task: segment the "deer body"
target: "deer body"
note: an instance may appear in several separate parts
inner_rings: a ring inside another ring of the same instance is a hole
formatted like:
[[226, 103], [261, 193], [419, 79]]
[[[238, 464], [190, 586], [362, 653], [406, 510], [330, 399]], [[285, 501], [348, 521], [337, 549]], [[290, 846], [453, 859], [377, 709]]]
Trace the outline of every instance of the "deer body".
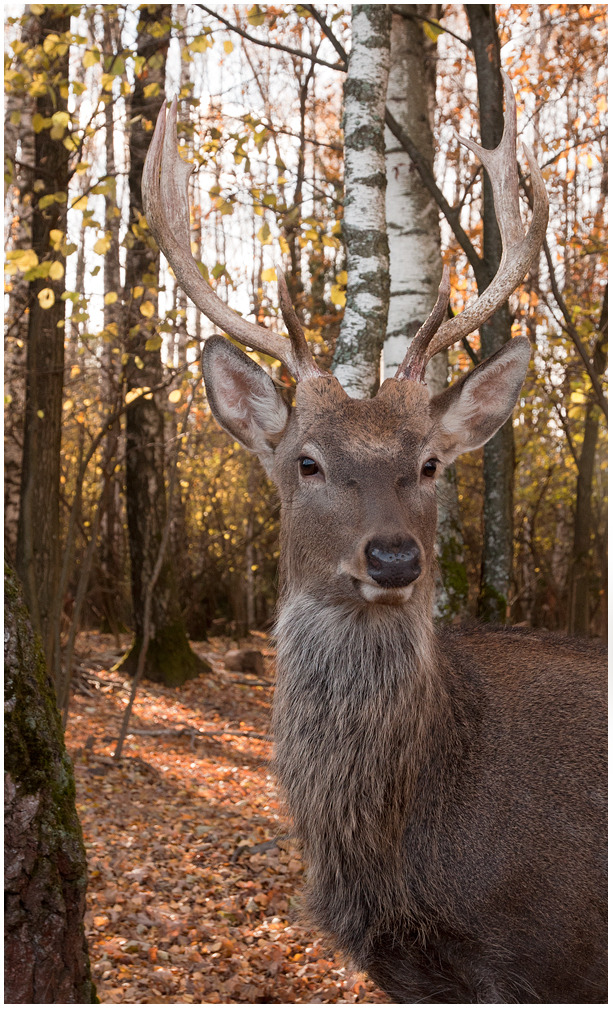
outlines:
[[281, 593], [277, 626], [278, 676], [273, 715], [276, 771], [304, 850], [307, 867], [306, 910], [314, 921], [397, 1002], [605, 1002], [604, 870], [605, 862], [603, 650], [596, 646], [512, 630], [435, 633], [432, 620], [435, 563], [436, 478], [460, 453], [482, 446], [511, 415], [531, 356], [528, 340], [518, 337], [434, 399], [423, 382], [427, 358], [481, 325], [508, 298], [538, 254], [547, 225], [547, 199], [538, 167], [529, 155], [534, 201], [533, 219], [525, 235], [518, 204], [513, 92], [507, 77], [504, 139], [494, 152], [469, 143], [490, 174], [504, 252], [493, 284], [462, 314], [445, 321], [450, 284], [445, 271], [436, 307], [415, 337], [403, 364], [370, 401], [353, 400], [313, 359], [280, 275], [281, 305], [290, 340], [239, 318], [214, 295], [191, 257], [186, 183], [191, 168], [181, 160], [163, 108], [147, 159], [142, 183], [148, 222], [182, 286], [209, 318], [240, 341], [281, 359], [297, 380], [295, 406], [290, 409], [267, 373], [233, 344], [217, 335], [205, 341], [203, 371], [210, 408], [221, 425], [259, 458], [276, 485], [281, 499]]
[[513, 631], [448, 633], [429, 641], [426, 656], [415, 656], [410, 615], [393, 611], [383, 627], [377, 614], [351, 616], [332, 607], [317, 621], [311, 599], [282, 602], [279, 620], [279, 667], [275, 709], [276, 768], [308, 861], [307, 909], [313, 920], [397, 1002], [471, 1003], [476, 1002], [606, 1003], [606, 962], [604, 713], [594, 725], [594, 710], [605, 712], [601, 686], [602, 652], [554, 637]]
[[[436, 506], [432, 477], [419, 477], [418, 460], [441, 448], [433, 421], [443, 404], [434, 402], [424, 423], [422, 388], [387, 382], [373, 401], [352, 401], [324, 377], [300, 386], [296, 412], [286, 429], [272, 471], [282, 499], [282, 587], [277, 626], [278, 675], [274, 706], [275, 768], [308, 862], [306, 908], [313, 921], [399, 1002], [605, 1002], [604, 891], [605, 798], [603, 648], [512, 630], [435, 633], [431, 619]], [[364, 545], [376, 539], [403, 541], [417, 534], [425, 571], [406, 589], [380, 589], [380, 598], [369, 598]], [[304, 453], [317, 458], [320, 473], [301, 478], [296, 461]]]

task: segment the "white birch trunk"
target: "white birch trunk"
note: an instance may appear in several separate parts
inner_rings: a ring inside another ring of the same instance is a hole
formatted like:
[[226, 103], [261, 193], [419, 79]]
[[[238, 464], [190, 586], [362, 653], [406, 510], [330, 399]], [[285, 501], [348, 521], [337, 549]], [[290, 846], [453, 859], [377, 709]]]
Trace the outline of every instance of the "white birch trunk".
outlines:
[[[404, 357], [409, 343], [435, 304], [442, 272], [442, 261], [438, 209], [408, 157], [390, 132], [386, 129], [386, 159], [387, 181], [386, 209], [390, 258], [390, 302], [387, 331], [383, 354], [384, 378], [393, 377]], [[436, 45], [427, 36], [418, 20], [393, 13], [391, 33], [391, 62], [388, 84], [387, 104], [392, 114], [410, 136], [432, 166], [434, 159], [433, 122], [436, 97]], [[439, 563], [435, 616], [446, 620], [463, 611], [466, 605], [467, 585], [455, 474], [452, 467], [440, 480], [438, 486], [439, 522], [437, 544]], [[427, 381], [432, 395], [442, 391], [447, 383], [447, 354], [439, 354], [428, 364]], [[410, 5], [410, 12], [432, 18], [437, 16], [437, 4]]]
[[345, 204], [343, 231], [347, 254], [347, 302], [333, 361], [333, 372], [348, 394], [357, 398], [366, 398], [373, 395], [379, 384], [381, 350], [385, 336], [389, 295], [389, 262], [385, 210], [385, 164], [384, 131], [385, 106], [390, 56], [389, 45], [390, 13], [387, 5], [357, 5], [352, 7], [352, 44], [345, 87], [344, 129], [345, 141]]

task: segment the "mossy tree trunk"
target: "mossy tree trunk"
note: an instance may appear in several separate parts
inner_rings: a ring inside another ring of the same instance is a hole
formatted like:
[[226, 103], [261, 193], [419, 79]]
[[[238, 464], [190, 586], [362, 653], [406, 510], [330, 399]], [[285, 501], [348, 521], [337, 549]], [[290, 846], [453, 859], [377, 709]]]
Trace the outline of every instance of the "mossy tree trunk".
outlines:
[[[135, 77], [129, 112], [130, 132], [129, 136], [130, 168], [129, 174], [131, 241], [126, 257], [127, 353], [126, 376], [129, 389], [158, 386], [162, 377], [160, 350], [161, 340], [157, 332], [157, 313], [159, 253], [145, 225], [142, 210], [141, 178], [145, 158], [158, 112], [164, 99], [165, 60], [170, 38], [171, 5], [142, 5], [139, 10], [137, 53], [142, 65]], [[132, 675], [136, 670], [143, 639], [145, 598], [157, 559], [167, 518], [165, 479], [164, 420], [162, 405], [154, 394], [147, 398], [142, 396], [129, 405], [126, 415], [127, 452], [126, 461], [126, 492], [135, 641], [120, 667]], [[172, 686], [181, 684], [201, 670], [201, 663], [189, 647], [180, 606], [171, 556], [168, 552], [159, 575], [152, 602], [151, 629], [145, 672], [146, 678]]]
[[92, 980], [83, 923], [86, 888], [86, 861], [80, 824], [76, 813], [73, 769], [64, 745], [61, 722], [39, 639], [35, 637], [17, 578], [8, 567], [5, 571], [5, 836], [5, 1004], [90, 1004], [98, 1002]]

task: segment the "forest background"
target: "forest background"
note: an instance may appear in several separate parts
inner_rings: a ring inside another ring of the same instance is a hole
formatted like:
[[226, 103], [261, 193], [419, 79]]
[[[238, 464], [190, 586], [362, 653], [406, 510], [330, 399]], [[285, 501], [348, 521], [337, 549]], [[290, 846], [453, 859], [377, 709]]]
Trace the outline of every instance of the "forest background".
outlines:
[[[191, 184], [192, 251], [215, 294], [245, 316], [281, 329], [275, 262], [282, 261], [297, 312], [318, 360], [357, 394], [370, 394], [395, 368], [434, 303], [444, 261], [451, 271], [450, 314], [457, 313], [497, 272], [500, 243], [487, 181], [454, 130], [495, 148], [503, 128], [502, 66], [513, 80], [520, 140], [536, 152], [550, 199], [550, 224], [540, 257], [506, 308], [428, 368], [430, 390], [441, 390], [516, 334], [529, 336], [533, 358], [515, 415], [482, 451], [462, 458], [439, 482], [437, 620], [503, 621], [590, 636], [606, 636], [607, 32], [605, 4], [381, 5], [32, 4], [8, 6], [5, 30], [5, 552], [10, 566], [5, 582], [6, 985], [12, 1003], [78, 1002], [110, 1002], [385, 1002], [386, 996], [334, 958], [334, 951], [302, 925], [296, 912], [302, 864], [268, 773], [275, 648], [267, 647], [276, 596], [279, 508], [274, 489], [256, 461], [213, 422], [200, 377], [200, 348], [213, 329], [179, 290], [150, 233], [143, 209], [140, 178], [156, 118], [164, 100], [178, 94], [181, 154], [197, 166]], [[227, 650], [248, 640], [255, 666], [232, 671]], [[291, 379], [279, 362], [253, 352], [291, 399]], [[518, 175], [525, 220], [530, 216], [531, 182], [520, 150]], [[378, 88], [364, 88], [357, 54], [380, 68]], [[377, 126], [366, 135], [351, 126], [364, 114]], [[77, 780], [65, 750], [56, 700], [62, 713]], [[363, 219], [376, 223], [364, 240]]]
[[[81, 627], [135, 632], [124, 666], [134, 672], [147, 621], [157, 629], [149, 647], [147, 674], [172, 685], [200, 668], [186, 640], [269, 627], [274, 611], [278, 549], [278, 505], [272, 485], [252, 458], [215, 425], [199, 375], [199, 348], [213, 328], [190, 304], [161, 260], [143, 214], [139, 177], [155, 120], [164, 97], [179, 94], [179, 132], [185, 156], [197, 164], [192, 183], [192, 246], [201, 270], [222, 300], [260, 323], [279, 324], [275, 258], [283, 262], [296, 308], [321, 363], [334, 366], [339, 358], [348, 277], [343, 231], [343, 91], [352, 9], [341, 5], [42, 5], [15, 8], [5, 32], [6, 417], [5, 548], [18, 573], [62, 703], [67, 704], [75, 640]], [[456, 620], [468, 615], [600, 636], [606, 634], [606, 182], [607, 178], [606, 5], [502, 4], [480, 5], [392, 5], [392, 63], [387, 103], [405, 135], [386, 131], [388, 182], [387, 215], [393, 270], [386, 346], [406, 345], [413, 319], [423, 320], [434, 300], [442, 258], [451, 268], [452, 311], [459, 312], [476, 290], [483, 237], [481, 174], [473, 156], [457, 143], [453, 130], [479, 138], [476, 57], [494, 43], [517, 95], [519, 138], [535, 150], [552, 204], [546, 248], [510, 305], [507, 334], [526, 333], [533, 343], [533, 358], [503, 457], [480, 452], [460, 459], [444, 490], [438, 616]], [[477, 333], [442, 357], [434, 383], [450, 382], [482, 357]], [[506, 473], [501, 512], [488, 507], [488, 469]], [[254, 354], [283, 386], [291, 383], [278, 363]], [[422, 303], [402, 307], [403, 288], [413, 285]], [[406, 252], [394, 254], [399, 235]]]

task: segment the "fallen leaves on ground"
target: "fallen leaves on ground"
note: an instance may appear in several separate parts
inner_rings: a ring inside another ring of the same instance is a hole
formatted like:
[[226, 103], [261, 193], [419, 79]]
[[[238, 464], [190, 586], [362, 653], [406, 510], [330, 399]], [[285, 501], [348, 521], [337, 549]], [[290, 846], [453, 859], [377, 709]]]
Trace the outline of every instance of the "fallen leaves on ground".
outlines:
[[[78, 811], [83, 828], [89, 867], [88, 908], [85, 919], [94, 978], [101, 1003], [385, 1003], [389, 1001], [362, 975], [355, 974], [314, 931], [299, 922], [302, 867], [299, 847], [288, 835], [268, 765], [271, 753], [269, 733], [272, 688], [256, 677], [225, 671], [222, 655], [233, 643], [216, 639], [195, 648], [211, 663], [213, 671], [172, 690], [144, 681], [139, 688], [121, 763], [113, 762], [112, 755], [131, 684], [111, 668], [119, 657], [110, 636], [92, 633], [81, 636], [79, 683], [72, 700], [65, 740], [75, 764]], [[273, 677], [273, 655], [262, 640], [255, 641], [265, 655], [267, 679]]]

